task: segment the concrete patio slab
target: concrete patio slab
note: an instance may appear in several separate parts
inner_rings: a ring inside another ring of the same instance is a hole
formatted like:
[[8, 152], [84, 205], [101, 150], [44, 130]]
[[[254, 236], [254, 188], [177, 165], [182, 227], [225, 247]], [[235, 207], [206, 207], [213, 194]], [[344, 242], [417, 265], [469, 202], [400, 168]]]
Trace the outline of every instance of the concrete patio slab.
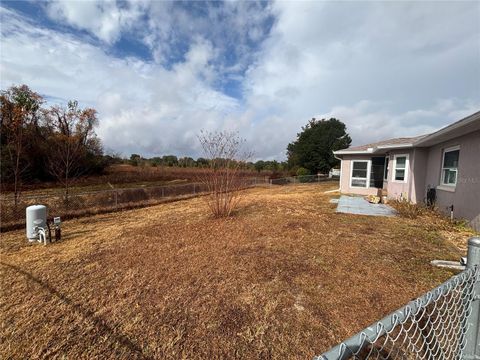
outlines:
[[342, 195], [339, 200], [336, 212], [354, 214], [360, 215], [381, 216], [396, 216], [396, 211], [391, 207], [385, 204], [374, 204], [370, 203], [362, 197], [350, 196]]

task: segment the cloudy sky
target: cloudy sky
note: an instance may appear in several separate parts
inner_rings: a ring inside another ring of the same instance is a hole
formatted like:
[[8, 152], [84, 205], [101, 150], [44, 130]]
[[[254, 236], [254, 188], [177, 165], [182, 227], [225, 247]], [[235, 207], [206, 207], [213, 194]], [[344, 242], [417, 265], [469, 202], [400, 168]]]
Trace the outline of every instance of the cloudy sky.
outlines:
[[401, 1], [351, 2], [286, 1], [276, 2], [230, 1], [226, 2], [104, 1], [80, 1], [16, 2], [2, 1], [0, 8], [1, 35], [0, 64], [2, 90], [13, 84], [27, 84], [54, 104], [76, 99], [84, 106], [93, 106], [98, 110], [100, 122], [97, 132], [103, 140], [106, 149], [124, 154], [137, 153], [149, 156], [170, 154], [200, 156], [197, 134], [202, 130], [236, 130], [244, 137], [258, 158], [284, 160], [286, 146], [311, 117], [337, 117], [346, 123], [355, 145], [395, 136], [412, 136], [430, 132], [480, 109], [480, 2], [405, 2]]

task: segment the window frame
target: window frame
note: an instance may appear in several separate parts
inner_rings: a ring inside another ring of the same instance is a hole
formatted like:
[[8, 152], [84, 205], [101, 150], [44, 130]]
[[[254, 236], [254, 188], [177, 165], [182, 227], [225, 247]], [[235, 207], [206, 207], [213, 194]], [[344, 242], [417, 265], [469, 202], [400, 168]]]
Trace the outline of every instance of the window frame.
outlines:
[[[350, 180], [349, 184], [350, 188], [364, 189], [368, 189], [370, 186], [370, 178], [371, 164], [371, 160], [368, 160], [360, 159], [358, 160], [351, 160], [350, 175]], [[353, 177], [354, 163], [356, 162], [360, 162], [367, 163], [366, 176], [366, 178], [363, 178]], [[367, 181], [366, 182], [366, 186], [361, 186], [353, 185], [353, 181], [354, 179], [363, 180]]]
[[[393, 166], [392, 170], [392, 182], [399, 183], [407, 183], [408, 179], [409, 171], [408, 172], [409, 164], [409, 154], [394, 154]], [[397, 170], [404, 170], [404, 180], [395, 180], [397, 168], [397, 158], [402, 158], [400, 157], [405, 157], [405, 167]]]
[[388, 182], [388, 175], [390, 160], [390, 156], [385, 156], [384, 174], [384, 176], [383, 180]]
[[455, 189], [458, 182], [458, 173], [459, 173], [458, 169], [459, 167], [457, 163], [457, 165], [456, 171], [455, 184], [451, 184], [447, 183], [444, 182], [445, 178], [444, 177], [444, 170], [448, 168], [444, 167], [446, 153], [450, 152], [457, 151], [459, 152], [458, 161], [459, 163], [460, 155], [460, 145], [455, 145], [457, 146], [453, 146], [443, 149], [442, 152], [442, 159], [440, 173], [440, 186]]

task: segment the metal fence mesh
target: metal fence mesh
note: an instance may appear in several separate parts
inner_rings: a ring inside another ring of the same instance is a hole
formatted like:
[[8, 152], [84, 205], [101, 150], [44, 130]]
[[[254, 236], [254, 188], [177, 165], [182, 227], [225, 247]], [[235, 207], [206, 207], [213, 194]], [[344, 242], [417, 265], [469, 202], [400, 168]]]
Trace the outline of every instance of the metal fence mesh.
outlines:
[[298, 184], [302, 184], [315, 183], [329, 181], [334, 181], [340, 179], [337, 177], [330, 177], [322, 175], [300, 175], [296, 176], [277, 178], [271, 179], [270, 182], [273, 185], [281, 185]]
[[[66, 200], [63, 191], [43, 193], [39, 192], [33, 195], [22, 195], [15, 205], [14, 196], [5, 194], [0, 196], [0, 224], [2, 229], [17, 228], [25, 223], [25, 210], [27, 206], [38, 204], [47, 205], [49, 216], [60, 216], [64, 218], [68, 218], [120, 210], [157, 204], [175, 199], [190, 197], [206, 193], [208, 188], [203, 184], [198, 182], [180, 184], [147, 186], [132, 188], [123, 188], [71, 193]], [[310, 183], [332, 180], [327, 177], [319, 177], [315, 175], [309, 176], [293, 177], [269, 180], [267, 177], [249, 178], [246, 182], [246, 186], [269, 185], [284, 185]]]
[[417, 299], [342, 343], [316, 359], [320, 360], [345, 359], [451, 359], [465, 359], [464, 352], [467, 340], [466, 335], [472, 324], [468, 320], [472, 311], [472, 303], [476, 299], [475, 288], [480, 282], [480, 268], [476, 266], [464, 271], [440, 286]]

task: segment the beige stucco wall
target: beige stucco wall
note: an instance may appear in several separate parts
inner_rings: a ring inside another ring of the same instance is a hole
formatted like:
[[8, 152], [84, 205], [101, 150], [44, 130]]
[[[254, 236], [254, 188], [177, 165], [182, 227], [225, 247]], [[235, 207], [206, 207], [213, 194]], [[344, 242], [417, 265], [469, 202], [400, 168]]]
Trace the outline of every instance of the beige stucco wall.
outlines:
[[412, 202], [417, 203], [421, 203], [425, 201], [427, 188], [425, 181], [427, 170], [428, 157], [429, 151], [425, 148], [416, 148], [413, 150], [412, 177], [412, 181], [410, 191], [410, 198]]
[[[393, 199], [398, 199], [401, 197], [406, 198], [413, 201], [411, 198], [411, 192], [413, 176], [412, 166], [413, 162], [413, 150], [397, 150], [389, 152], [389, 162], [388, 177], [387, 192], [388, 198]], [[394, 155], [402, 155], [404, 154], [408, 155], [407, 177], [406, 182], [398, 182], [393, 180], [394, 174]]]
[[357, 155], [351, 156], [345, 155], [341, 163], [341, 167], [340, 190], [341, 192], [347, 194], [370, 195], [377, 195], [377, 188], [360, 188], [356, 187], [350, 188], [351, 164], [351, 160], [371, 160], [371, 156], [365, 156]]
[[[428, 162], [426, 167], [425, 188], [429, 185], [432, 186], [437, 186], [437, 205], [442, 212], [449, 213], [448, 207], [454, 204], [454, 216], [457, 218], [464, 218], [470, 220], [471, 225], [478, 230], [480, 230], [480, 130], [466, 135], [434, 146], [428, 149]], [[458, 177], [457, 184], [454, 191], [448, 191], [438, 188], [441, 180], [441, 171], [443, 151], [445, 148], [460, 145], [460, 151], [458, 169]]]

